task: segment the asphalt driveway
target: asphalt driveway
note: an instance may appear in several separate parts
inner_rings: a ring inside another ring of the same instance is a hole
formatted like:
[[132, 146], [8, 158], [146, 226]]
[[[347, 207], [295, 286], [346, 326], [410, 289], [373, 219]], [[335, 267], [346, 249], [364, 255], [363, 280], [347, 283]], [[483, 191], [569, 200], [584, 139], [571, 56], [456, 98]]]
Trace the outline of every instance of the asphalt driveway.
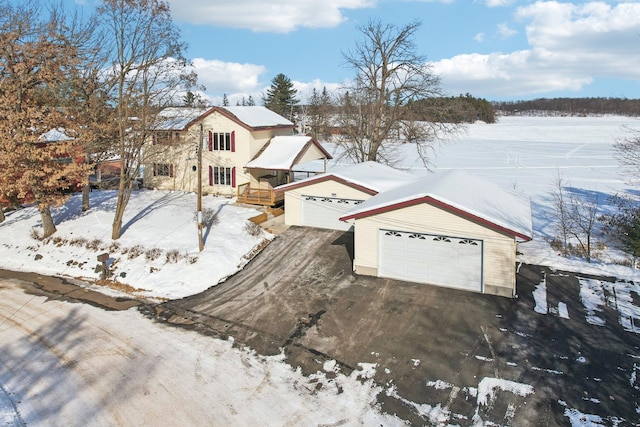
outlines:
[[[602, 425], [637, 425], [640, 421], [640, 367], [640, 335], [624, 329], [614, 304], [603, 306], [600, 325], [586, 320], [593, 317], [581, 299], [582, 286], [577, 277], [525, 264], [519, 269], [516, 300], [352, 274], [352, 233], [291, 226], [240, 272], [204, 293], [157, 306], [155, 314], [171, 322], [218, 336], [229, 336], [265, 355], [284, 353], [289, 364], [300, 367], [307, 374], [322, 370], [325, 361], [335, 360], [343, 373], [369, 366], [375, 367], [374, 379], [383, 389], [378, 398], [384, 410], [398, 415], [415, 425], [455, 424], [472, 425], [479, 420], [497, 425], [570, 425], [571, 420], [600, 421]], [[546, 313], [535, 312], [534, 290], [538, 292], [542, 283], [546, 284]], [[640, 295], [630, 303], [640, 304]]]

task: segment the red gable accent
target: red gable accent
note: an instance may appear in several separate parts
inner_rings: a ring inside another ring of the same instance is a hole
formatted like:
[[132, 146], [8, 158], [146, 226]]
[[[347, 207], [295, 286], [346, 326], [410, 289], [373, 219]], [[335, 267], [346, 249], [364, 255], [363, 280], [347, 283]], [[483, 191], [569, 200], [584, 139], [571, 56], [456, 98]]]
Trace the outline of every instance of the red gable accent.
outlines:
[[490, 221], [477, 216], [461, 209], [454, 207], [429, 196], [425, 196], [403, 202], [377, 208], [351, 215], [347, 215], [340, 218], [341, 222], [351, 219], [359, 219], [391, 211], [424, 203], [430, 204], [470, 220], [486, 227], [505, 234], [523, 239], [523, 241], [530, 241], [532, 238], [523, 234], [494, 223]]
[[301, 182], [292, 184], [287, 186], [287, 188], [275, 188], [274, 191], [279, 192], [287, 191], [296, 188], [300, 188], [309, 185], [321, 182], [332, 180], [353, 188], [357, 189], [371, 195], [374, 195], [378, 193], [377, 191], [349, 181], [331, 174], [323, 175], [316, 178], [312, 178]]

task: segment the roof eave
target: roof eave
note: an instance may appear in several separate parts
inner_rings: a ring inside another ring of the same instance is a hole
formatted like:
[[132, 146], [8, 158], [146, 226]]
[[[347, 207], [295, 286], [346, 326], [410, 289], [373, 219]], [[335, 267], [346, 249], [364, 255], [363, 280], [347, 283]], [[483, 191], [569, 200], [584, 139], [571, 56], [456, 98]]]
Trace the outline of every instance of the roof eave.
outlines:
[[308, 185], [315, 184], [321, 182], [327, 181], [332, 179], [340, 183], [364, 192], [370, 195], [375, 195], [379, 193], [376, 190], [357, 184], [345, 179], [332, 174], [328, 174], [304, 180], [297, 183], [287, 184], [286, 188], [282, 188], [276, 187], [273, 191], [280, 192], [287, 191], [298, 188], [304, 187]]
[[478, 223], [496, 231], [521, 239], [525, 242], [532, 240], [532, 236], [527, 235], [523, 233], [496, 223], [441, 201], [431, 196], [428, 195], [397, 202], [348, 215], [339, 218], [342, 222], [352, 219], [359, 219], [419, 204], [426, 203], [434, 205], [442, 209], [449, 211]]

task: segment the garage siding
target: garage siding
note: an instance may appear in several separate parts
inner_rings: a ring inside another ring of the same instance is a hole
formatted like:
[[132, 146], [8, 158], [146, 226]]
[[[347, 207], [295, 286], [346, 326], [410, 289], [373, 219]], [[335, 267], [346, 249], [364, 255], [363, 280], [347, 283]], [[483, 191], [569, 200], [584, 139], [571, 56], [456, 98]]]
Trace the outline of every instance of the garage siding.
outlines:
[[319, 182], [292, 189], [285, 192], [285, 224], [298, 226], [302, 225], [302, 209], [303, 195], [312, 195], [322, 197], [328, 197], [361, 200], [366, 200], [373, 196], [364, 192], [341, 183], [331, 180]]
[[378, 267], [379, 229], [390, 229], [419, 232], [437, 235], [445, 235], [478, 239], [484, 241], [484, 250], [483, 254], [484, 266], [483, 285], [485, 293], [507, 296], [513, 296], [515, 292], [515, 242], [512, 237], [497, 232], [434, 206], [424, 203], [356, 220], [355, 235], [355, 248], [354, 271], [359, 274], [372, 275], [378, 275]]

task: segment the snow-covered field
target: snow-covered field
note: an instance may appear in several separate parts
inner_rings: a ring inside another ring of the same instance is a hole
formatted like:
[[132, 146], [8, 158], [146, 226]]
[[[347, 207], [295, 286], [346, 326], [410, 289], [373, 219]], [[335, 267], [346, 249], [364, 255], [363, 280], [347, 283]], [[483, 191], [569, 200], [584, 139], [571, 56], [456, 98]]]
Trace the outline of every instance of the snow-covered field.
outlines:
[[[40, 219], [35, 208], [26, 208], [9, 214], [6, 221], [0, 225], [0, 268], [63, 276], [88, 281], [98, 279], [96, 255], [109, 252], [113, 279], [131, 287], [134, 295], [153, 299], [178, 298], [202, 291], [242, 268], [252, 252], [272, 236], [264, 232], [253, 236], [246, 224], [257, 211], [231, 205], [234, 200], [209, 196], [204, 198], [204, 207], [216, 213], [217, 220], [205, 233], [205, 251], [199, 253], [195, 217], [196, 195], [179, 192], [141, 191], [134, 193], [126, 212], [122, 238], [114, 244], [110, 238], [115, 198], [115, 192], [101, 191], [92, 193], [91, 210], [85, 214], [80, 211], [80, 196], [76, 195], [53, 215], [59, 231], [46, 242], [33, 239], [33, 233], [40, 230]], [[621, 257], [613, 251], [603, 251], [594, 263], [560, 257], [550, 248], [548, 240], [553, 237], [551, 194], [557, 174], [576, 191], [595, 193], [604, 212], [609, 208], [607, 198], [617, 193], [633, 190], [622, 179], [611, 147], [616, 139], [627, 135], [623, 125], [639, 126], [635, 118], [613, 117], [502, 117], [496, 125], [475, 124], [454, 141], [442, 145], [433, 159], [436, 169], [464, 169], [528, 195], [532, 201], [534, 241], [519, 246], [521, 262], [543, 265], [556, 269], [613, 276], [626, 280], [614, 284], [593, 279], [580, 279], [580, 297], [588, 315], [586, 321], [594, 326], [603, 324], [602, 308], [615, 306], [621, 326], [631, 334], [640, 333], [640, 312], [630, 295], [640, 290], [628, 280], [640, 280], [639, 272], [607, 261]], [[341, 419], [313, 410], [314, 404], [326, 409], [338, 404], [329, 393], [307, 393], [313, 382], [292, 371], [280, 358], [263, 358], [247, 351], [232, 349], [230, 343], [161, 328], [161, 333], [138, 313], [102, 313], [93, 307], [85, 307], [76, 312], [84, 316], [97, 316], [112, 330], [137, 330], [133, 341], [145, 352], [153, 353], [153, 348], [161, 339], [172, 357], [197, 365], [214, 380], [205, 382], [199, 377], [162, 379], [178, 387], [189, 384], [198, 386], [200, 396], [215, 400], [223, 399], [226, 405], [223, 414], [236, 422], [261, 420], [260, 411], [269, 411], [280, 402], [295, 402], [307, 409], [275, 412], [270, 421], [302, 425], [307, 421], [319, 419], [340, 423]], [[35, 424], [47, 424], [47, 415], [32, 406], [38, 401], [29, 394], [33, 389], [21, 381], [33, 381], [33, 387], [44, 387], [59, 398], [56, 384], [63, 383], [71, 387], [63, 393], [84, 393], [78, 378], [65, 378], [63, 370], [43, 374], [36, 365], [25, 364], [25, 378], [7, 374], [0, 380], [9, 394], [22, 390], [20, 405]], [[398, 420], [382, 417], [369, 405], [378, 390], [372, 382], [356, 383], [356, 377], [367, 378], [367, 365], [363, 363], [360, 370], [349, 378], [338, 374], [336, 380], [319, 379], [329, 390], [334, 383], [344, 389], [338, 400], [346, 402], [343, 411], [352, 411], [348, 419], [357, 424], [375, 421], [395, 425]], [[536, 392], [528, 385], [497, 378], [486, 378], [473, 391], [480, 406], [494, 390], [506, 390], [521, 396]], [[544, 315], [554, 312], [562, 319], [568, 319], [566, 305], [548, 306], [546, 284], [544, 280], [534, 291], [535, 312]], [[22, 340], [23, 346], [0, 346], [15, 356], [29, 350], [27, 344], [38, 346], [38, 351], [48, 351], [12, 329], [11, 322], [0, 322], [0, 334]], [[90, 414], [93, 407], [84, 400], [75, 405], [67, 401], [64, 411], [75, 411], [81, 418]], [[574, 426], [591, 416], [567, 407], [568, 418]], [[233, 404], [247, 398], [257, 412], [236, 413]], [[417, 174], [425, 173], [407, 150], [405, 167]], [[11, 411], [0, 388], [0, 418]], [[51, 325], [34, 325], [32, 329], [55, 335]], [[229, 379], [234, 379], [234, 393], [228, 395]], [[108, 397], [105, 390], [97, 389], [97, 399]], [[154, 381], [141, 381], [137, 384], [144, 389]], [[25, 317], [24, 322], [36, 322], [39, 316]], [[89, 285], [105, 292], [117, 292], [97, 285]], [[157, 360], [167, 358], [169, 354], [157, 352]], [[323, 375], [332, 371], [333, 365], [326, 364]], [[610, 301], [606, 295], [618, 295], [615, 302]], [[43, 376], [29, 379], [29, 372]], [[169, 369], [170, 362], [156, 370]], [[224, 371], [224, 378], [215, 377]]]

